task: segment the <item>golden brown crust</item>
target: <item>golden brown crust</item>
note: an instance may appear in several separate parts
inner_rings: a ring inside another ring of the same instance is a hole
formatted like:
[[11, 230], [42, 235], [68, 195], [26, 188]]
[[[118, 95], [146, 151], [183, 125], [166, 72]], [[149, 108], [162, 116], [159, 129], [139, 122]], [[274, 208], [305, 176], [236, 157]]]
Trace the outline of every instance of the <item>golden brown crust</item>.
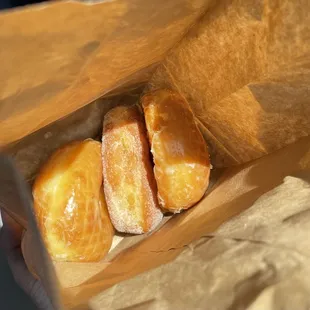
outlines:
[[122, 232], [138, 234], [147, 232], [155, 228], [160, 222], [163, 216], [158, 204], [156, 193], [156, 184], [153, 173], [145, 127], [142, 115], [137, 105], [131, 106], [122, 106], [113, 109], [106, 114], [104, 121], [102, 143], [103, 174], [105, 195], [111, 219], [114, 226], [118, 231]]
[[145, 95], [142, 100], [148, 134], [155, 165], [154, 171], [158, 189], [158, 195], [159, 201], [163, 208], [173, 212], [178, 212], [183, 209], [186, 209], [192, 206], [202, 198], [209, 184], [210, 165], [209, 156], [206, 143], [195, 122], [194, 116], [185, 100], [177, 93], [167, 90], [158, 90]]
[[49, 253], [54, 260], [61, 261], [97, 261], [103, 258], [108, 252], [112, 243], [114, 232], [107, 210], [102, 187], [101, 143], [89, 139], [81, 142], [74, 142], [56, 151], [42, 168], [36, 179], [33, 189], [34, 207], [38, 223]]

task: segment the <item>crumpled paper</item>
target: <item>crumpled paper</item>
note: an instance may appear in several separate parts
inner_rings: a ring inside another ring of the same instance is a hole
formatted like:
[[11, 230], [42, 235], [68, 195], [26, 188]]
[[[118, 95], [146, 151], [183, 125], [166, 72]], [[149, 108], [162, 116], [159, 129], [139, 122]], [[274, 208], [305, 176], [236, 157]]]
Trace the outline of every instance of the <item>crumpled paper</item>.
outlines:
[[255, 1], [224, 0], [214, 1], [206, 13], [189, 32], [185, 37], [168, 55], [153, 76], [150, 83], [151, 88], [166, 87], [176, 90], [186, 98], [204, 127], [204, 135], [210, 146], [212, 163], [216, 167], [227, 167], [244, 163], [270, 153], [296, 141], [310, 134], [310, 109], [309, 94], [310, 72], [309, 68], [310, 60], [310, 14], [310, 4], [309, 0], [291, 1], [287, 0]]
[[310, 298], [310, 280], [309, 276], [310, 268], [310, 214], [309, 210], [310, 194], [310, 170], [307, 176], [307, 180], [291, 176], [286, 177], [281, 185], [263, 195], [245, 212], [224, 224], [211, 235], [204, 236], [196, 242], [190, 245], [172, 262], [122, 283], [116, 285], [99, 295], [90, 302], [90, 309], [150, 309], [154, 310], [177, 309], [241, 310], [242, 309], [261, 310], [282, 309], [308, 309]]

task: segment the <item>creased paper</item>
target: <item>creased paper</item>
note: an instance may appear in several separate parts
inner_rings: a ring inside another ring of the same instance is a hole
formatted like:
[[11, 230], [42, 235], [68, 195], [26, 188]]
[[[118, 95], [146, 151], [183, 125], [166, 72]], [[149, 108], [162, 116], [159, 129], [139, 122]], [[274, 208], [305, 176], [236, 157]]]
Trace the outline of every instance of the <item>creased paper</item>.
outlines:
[[182, 94], [191, 105], [196, 115], [205, 127], [204, 133], [210, 145], [213, 166], [218, 167], [226, 167], [247, 162], [267, 154], [310, 134], [310, 94], [309, 90], [310, 78], [310, 41], [309, 36], [310, 28], [309, 1], [224, 1], [216, 1], [205, 15], [180, 43], [177, 47], [172, 50], [156, 72], [151, 83], [152, 88], [164, 87], [173, 88]]
[[204, 13], [209, 0], [158, 0], [154, 1], [136, 0], [117, 0], [89, 4], [73, 1], [56, 1], [0, 13], [0, 61], [0, 146], [13, 142], [75, 111], [105, 94], [144, 83], [148, 80], [156, 67], [163, 59], [167, 51], [176, 44], [200, 15]]
[[309, 293], [310, 287], [309, 271], [310, 255], [309, 239], [310, 235], [309, 225], [310, 221], [309, 204], [310, 198], [310, 170], [306, 180], [290, 176], [286, 177], [281, 185], [261, 196], [247, 211], [224, 224], [213, 234], [204, 236], [198, 241], [189, 246], [172, 262], [128, 281], [118, 284], [90, 301], [91, 309], [193, 309], [227, 310], [234, 309], [262, 309], [266, 310], [277, 309], [307, 309], [310, 301]]

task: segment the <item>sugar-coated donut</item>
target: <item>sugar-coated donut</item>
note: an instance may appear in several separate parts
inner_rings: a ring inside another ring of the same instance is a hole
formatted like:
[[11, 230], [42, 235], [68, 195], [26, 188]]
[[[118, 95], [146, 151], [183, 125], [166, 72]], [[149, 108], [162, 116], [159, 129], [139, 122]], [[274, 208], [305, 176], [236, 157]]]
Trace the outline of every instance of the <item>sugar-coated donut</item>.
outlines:
[[137, 105], [115, 107], [105, 115], [103, 128], [102, 147], [103, 170], [104, 186], [105, 195], [110, 216], [114, 227], [120, 232], [139, 234], [148, 232], [155, 228], [161, 221], [163, 216], [158, 204], [156, 189], [156, 182], [154, 178], [153, 170], [143, 117]]

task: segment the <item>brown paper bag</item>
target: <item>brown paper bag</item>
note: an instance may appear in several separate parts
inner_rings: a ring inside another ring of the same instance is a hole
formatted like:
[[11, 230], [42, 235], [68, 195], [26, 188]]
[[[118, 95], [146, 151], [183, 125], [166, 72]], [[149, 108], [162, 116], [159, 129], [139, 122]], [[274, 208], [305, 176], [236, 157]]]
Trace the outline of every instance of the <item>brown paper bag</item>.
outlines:
[[[157, 268], [127, 281], [115, 284], [112, 288], [102, 292], [90, 283], [76, 290], [76, 299], [95, 291], [97, 295], [88, 302], [92, 309], [250, 309], [308, 309], [310, 282], [308, 275], [309, 267], [309, 236], [310, 170], [303, 174], [291, 172], [304, 168], [306, 163], [309, 170], [310, 144], [309, 137], [273, 154], [238, 168], [227, 170], [219, 181], [218, 185], [207, 198], [188, 213], [184, 213], [169, 222], [174, 227], [166, 233], [165, 238], [177, 239], [170, 246], [159, 248], [154, 236], [137, 246], [139, 253], [147, 251], [151, 259], [162, 263], [161, 256], [166, 255], [166, 264], [160, 264]], [[243, 211], [243, 213], [224, 224], [224, 221]], [[194, 233], [202, 237], [192, 243]], [[266, 171], [271, 172], [266, 179]], [[182, 236], [180, 241], [176, 236]]]
[[[84, 309], [121, 308], [154, 309], [188, 308], [203, 309], [232, 309], [258, 306], [253, 301], [256, 297], [263, 301], [266, 310], [271, 299], [259, 294], [268, 286], [280, 280], [275, 276], [263, 281], [265, 273], [259, 270], [261, 260], [245, 262], [247, 256], [235, 250], [234, 242], [242, 239], [245, 243], [250, 235], [255, 242], [265, 242], [266, 237], [272, 237], [271, 245], [299, 243], [299, 239], [280, 238], [283, 225], [277, 224], [276, 234], [270, 235], [263, 211], [269, 203], [262, 198], [257, 206], [256, 199], [281, 183], [285, 177], [298, 170], [310, 168], [309, 139], [304, 137], [310, 134], [309, 75], [310, 48], [309, 31], [310, 25], [308, 1], [244, 1], [170, 0], [166, 1], [119, 0], [92, 4], [69, 2], [43, 4], [0, 14], [1, 35], [1, 54], [0, 141], [5, 150], [14, 157], [25, 177], [31, 183], [39, 167], [54, 149], [72, 140], [96, 136], [100, 133], [102, 116], [114, 105], [138, 99], [142, 84], [148, 82], [144, 88], [168, 87], [176, 90], [189, 102], [211, 151], [211, 159], [215, 169], [212, 177], [213, 183], [205, 197], [197, 206], [171, 219], [151, 236], [128, 238], [119, 237], [114, 252], [106, 261], [95, 264], [54, 264], [59, 283], [48, 277], [40, 261], [27, 260], [29, 267], [34, 266], [42, 281], [58, 289], [59, 299], [53, 295], [56, 308]], [[299, 194], [308, 185], [307, 181], [295, 177], [290, 179], [269, 195], [288, 209], [291, 201], [282, 196], [282, 192], [296, 193], [296, 212], [304, 211], [304, 201], [298, 202]], [[24, 254], [39, 251], [42, 245], [30, 240], [39, 233], [34, 225], [30, 225], [24, 244]], [[263, 228], [256, 237], [252, 230], [247, 230], [247, 223], [259, 223], [261, 217]], [[300, 280], [296, 292], [306, 302], [307, 283]], [[272, 308], [280, 310], [288, 291], [277, 290], [278, 302]], [[248, 212], [217, 230], [218, 226], [251, 206]], [[253, 271], [229, 273], [227, 267], [235, 268], [240, 264]], [[220, 254], [233, 247], [234, 255], [221, 259]], [[270, 214], [270, 219], [280, 219], [281, 209]], [[188, 285], [185, 296], [180, 294], [180, 287], [183, 283]], [[250, 247], [243, 247], [244, 253], [256, 256]], [[141, 277], [117, 284], [144, 272]], [[103, 95], [106, 97], [77, 110]], [[14, 210], [16, 217], [20, 217], [23, 210]], [[209, 277], [220, 283], [207, 284]], [[211, 258], [216, 261], [216, 269], [212, 269]], [[248, 164], [241, 165], [263, 156], [263, 158]], [[287, 265], [283, 263], [277, 270], [285, 269]], [[124, 91], [137, 89], [124, 96]], [[229, 265], [230, 257], [237, 258]], [[260, 271], [262, 276], [251, 276]], [[219, 241], [229, 239], [225, 245]], [[72, 115], [54, 123], [75, 111]], [[147, 281], [149, 285], [139, 286]]]

